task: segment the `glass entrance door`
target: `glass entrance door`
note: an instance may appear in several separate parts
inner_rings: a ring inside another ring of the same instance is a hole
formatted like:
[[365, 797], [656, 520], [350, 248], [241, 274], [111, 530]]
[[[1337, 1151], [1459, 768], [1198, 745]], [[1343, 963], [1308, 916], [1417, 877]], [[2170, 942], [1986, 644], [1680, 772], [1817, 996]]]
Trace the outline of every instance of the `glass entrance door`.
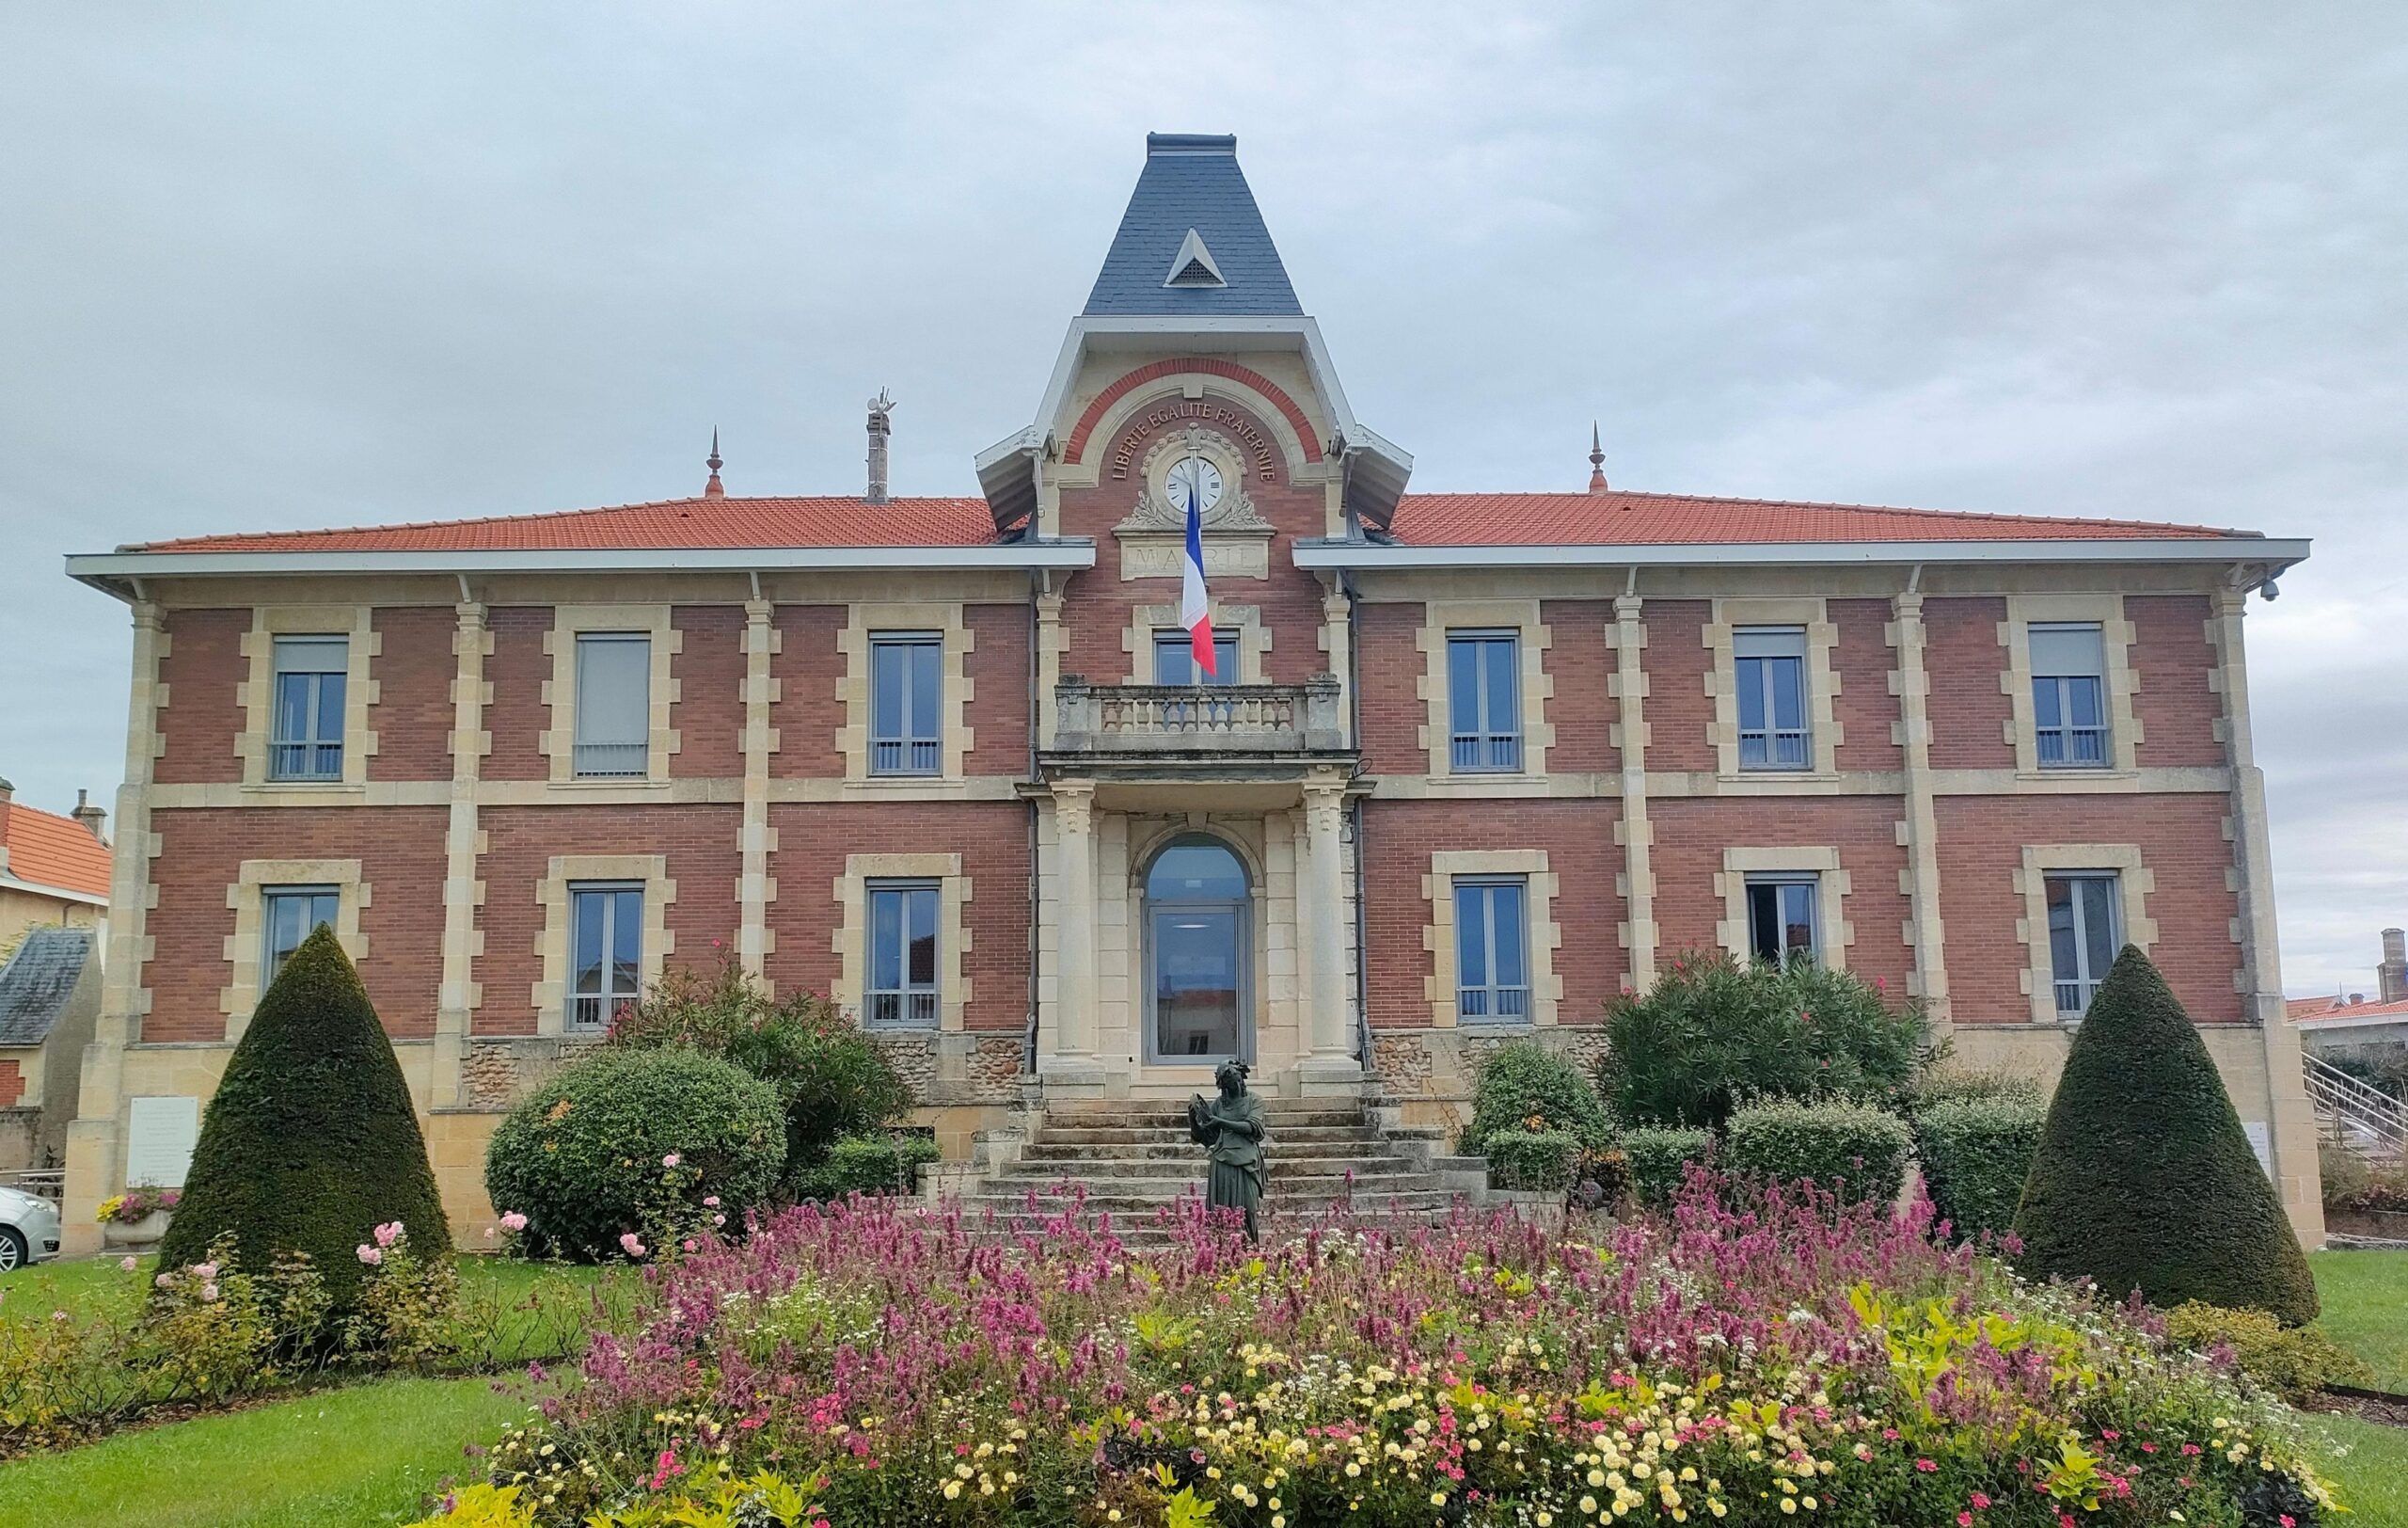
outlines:
[[1146, 883], [1149, 1061], [1204, 1063], [1233, 1058], [1251, 1059], [1250, 891], [1244, 867], [1232, 852], [1219, 841], [1198, 836], [1176, 840], [1157, 856]]

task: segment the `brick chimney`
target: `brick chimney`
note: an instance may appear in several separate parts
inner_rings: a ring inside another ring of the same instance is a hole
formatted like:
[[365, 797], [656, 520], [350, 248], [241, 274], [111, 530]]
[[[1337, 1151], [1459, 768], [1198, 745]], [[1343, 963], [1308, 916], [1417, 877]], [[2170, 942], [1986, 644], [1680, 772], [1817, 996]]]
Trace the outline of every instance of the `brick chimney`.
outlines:
[[2408, 999], [2408, 933], [2397, 927], [2382, 931], [2384, 959], [2377, 970], [2381, 1002], [2392, 1002]]
[[69, 815], [82, 825], [99, 841], [105, 844], [107, 839], [103, 830], [107, 816], [106, 810], [89, 803], [87, 790], [79, 788], [77, 804]]
[[870, 503], [883, 503], [889, 501], [889, 438], [891, 435], [891, 413], [895, 404], [882, 388], [880, 393], [867, 404], [867, 480], [865, 499]]

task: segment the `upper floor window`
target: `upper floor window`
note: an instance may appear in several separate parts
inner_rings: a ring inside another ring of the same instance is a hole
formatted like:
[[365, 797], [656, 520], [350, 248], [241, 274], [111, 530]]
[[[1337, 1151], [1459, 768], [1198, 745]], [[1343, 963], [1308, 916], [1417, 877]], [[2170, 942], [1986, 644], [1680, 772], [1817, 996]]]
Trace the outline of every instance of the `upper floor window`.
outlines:
[[262, 890], [263, 955], [262, 985], [273, 980], [287, 959], [320, 924], [336, 924], [340, 906], [338, 890], [330, 885], [270, 886]]
[[869, 935], [867, 978], [863, 1000], [864, 1023], [879, 1027], [936, 1027], [939, 1021], [938, 945], [939, 885], [933, 881], [882, 881], [870, 883], [867, 889]]
[[1448, 645], [1450, 740], [1450, 767], [1453, 772], [1517, 772], [1522, 766], [1522, 753], [1518, 700], [1518, 637], [1512, 632], [1450, 632]]
[[1196, 661], [1191, 635], [1187, 631], [1167, 630], [1155, 633], [1153, 645], [1153, 682], [1160, 685], [1234, 684], [1238, 676], [1237, 638], [1235, 632], [1215, 633], [1213, 641], [1215, 673], [1207, 675]]
[[1749, 875], [1745, 881], [1751, 949], [1756, 960], [1779, 964], [1797, 960], [1812, 963], [1819, 960], [1819, 933], [1817, 913], [1819, 880], [1814, 873]]
[[645, 775], [649, 766], [651, 724], [651, 639], [643, 633], [579, 633], [576, 639], [576, 687], [573, 772], [578, 777], [630, 777]]
[[622, 883], [578, 883], [570, 885], [571, 984], [565, 1026], [572, 1030], [594, 1031], [607, 1027], [622, 1007], [637, 1000], [640, 995], [644, 894], [640, 884]]
[[341, 636], [291, 636], [273, 640], [273, 733], [269, 748], [269, 778], [278, 780], [338, 780], [341, 778], [348, 662], [348, 640]]
[[1733, 633], [1739, 724], [1739, 762], [1741, 769], [1798, 770], [1809, 768], [1812, 758], [1806, 692], [1806, 631], [1798, 626], [1740, 628]]
[[943, 768], [941, 712], [943, 642], [934, 633], [875, 633], [871, 640], [871, 772], [880, 774], [935, 774]]
[[2063, 1019], [2079, 1019], [2113, 964], [2121, 943], [2119, 879], [2115, 872], [2070, 872], [2046, 876], [2045, 890], [2056, 1011]]
[[2109, 760], [2103, 635], [2099, 624], [2034, 624], [2029, 633], [2037, 762], [2044, 768], [2099, 768]]
[[1525, 1023], [1530, 1018], [1527, 916], [1527, 878], [1517, 877], [1458, 878], [1454, 883], [1457, 949], [1458, 1021]]

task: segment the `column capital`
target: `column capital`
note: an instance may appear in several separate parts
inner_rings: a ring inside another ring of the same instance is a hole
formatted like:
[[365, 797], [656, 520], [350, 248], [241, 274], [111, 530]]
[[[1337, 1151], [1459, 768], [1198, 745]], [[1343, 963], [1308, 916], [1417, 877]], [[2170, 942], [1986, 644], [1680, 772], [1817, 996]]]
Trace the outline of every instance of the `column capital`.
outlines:
[[1642, 607], [1641, 597], [1634, 593], [1627, 593], [1616, 597], [1614, 603], [1617, 619], [1622, 622], [1634, 622], [1640, 619]]
[[1893, 597], [1892, 604], [1893, 616], [1900, 620], [1921, 621], [1925, 596], [1919, 591], [1903, 591]]

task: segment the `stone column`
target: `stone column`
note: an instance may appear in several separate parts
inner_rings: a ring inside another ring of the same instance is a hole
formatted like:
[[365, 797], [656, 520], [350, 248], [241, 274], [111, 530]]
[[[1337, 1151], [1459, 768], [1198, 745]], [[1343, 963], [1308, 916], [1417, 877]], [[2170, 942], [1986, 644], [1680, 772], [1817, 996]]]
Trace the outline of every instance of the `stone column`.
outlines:
[[1647, 729], [1643, 712], [1647, 683], [1642, 661], [1647, 639], [1641, 618], [1641, 600], [1633, 593], [1615, 600], [1617, 671], [1612, 686], [1618, 708], [1613, 739], [1622, 767], [1623, 819], [1617, 829], [1624, 858], [1624, 892], [1626, 913], [1624, 935], [1633, 991], [1644, 994], [1656, 979], [1657, 931], [1653, 915], [1652, 829], [1648, 815], [1648, 794], [1644, 757]]
[[1894, 597], [1890, 639], [1897, 656], [1892, 681], [1901, 708], [1897, 740], [1904, 758], [1904, 815], [1899, 825], [1900, 842], [1908, 851], [1906, 884], [1909, 907], [1909, 940], [1915, 957], [1915, 994], [1924, 1004], [1937, 1038], [1944, 1038], [1951, 1028], [1951, 1002], [1944, 959], [1944, 926], [1941, 908], [1936, 815], [1930, 749], [1932, 735], [1928, 713], [1929, 680], [1925, 664], [1926, 632], [1923, 617], [1924, 595], [1909, 591]]
[[1040, 1046], [1038, 1072], [1049, 1091], [1102, 1092], [1106, 1079], [1098, 1047], [1094, 820], [1094, 782], [1060, 780], [1053, 786], [1056, 893], [1051, 917], [1055, 935], [1055, 1001], [1050, 1043]]
[[431, 1099], [433, 1108], [456, 1108], [464, 1103], [464, 1074], [477, 997], [471, 977], [481, 940], [475, 926], [480, 891], [477, 870], [480, 836], [477, 794], [482, 758], [490, 742], [481, 722], [486, 698], [483, 666], [491, 645], [484, 604], [466, 600], [455, 607], [455, 675], [452, 689], [455, 718], [450, 743], [452, 775], [447, 829], [440, 977]]
[[2281, 984], [2268, 824], [2262, 772], [2255, 762], [2242, 626], [2247, 590], [2228, 587], [2218, 592], [2209, 632], [2219, 658], [2218, 679], [2226, 712], [2221, 721], [2231, 779], [2229, 834], [2235, 861], [2233, 878], [2238, 889], [2246, 1014], [2259, 1029], [2266, 1067], [2269, 1168], [2296, 1234], [2308, 1248], [2321, 1247], [2324, 1239], [2317, 1124], [2305, 1090], [2302, 1045], [2297, 1029], [2288, 1018]]
[[742, 817], [740, 835], [739, 923], [737, 951], [741, 970], [757, 980], [762, 977], [770, 943], [766, 909], [774, 897], [774, 883], [768, 875], [774, 834], [768, 820], [769, 756], [776, 747], [776, 736], [769, 724], [770, 708], [776, 697], [776, 681], [771, 675], [771, 658], [779, 640], [771, 625], [772, 605], [768, 600], [755, 599], [746, 602], [744, 702]]
[[1345, 781], [1337, 771], [1317, 772], [1304, 786], [1305, 834], [1297, 893], [1307, 1052], [1298, 1068], [1300, 1090], [1306, 1093], [1358, 1090], [1364, 1067], [1354, 1053], [1346, 979], [1346, 923], [1341, 837]]

